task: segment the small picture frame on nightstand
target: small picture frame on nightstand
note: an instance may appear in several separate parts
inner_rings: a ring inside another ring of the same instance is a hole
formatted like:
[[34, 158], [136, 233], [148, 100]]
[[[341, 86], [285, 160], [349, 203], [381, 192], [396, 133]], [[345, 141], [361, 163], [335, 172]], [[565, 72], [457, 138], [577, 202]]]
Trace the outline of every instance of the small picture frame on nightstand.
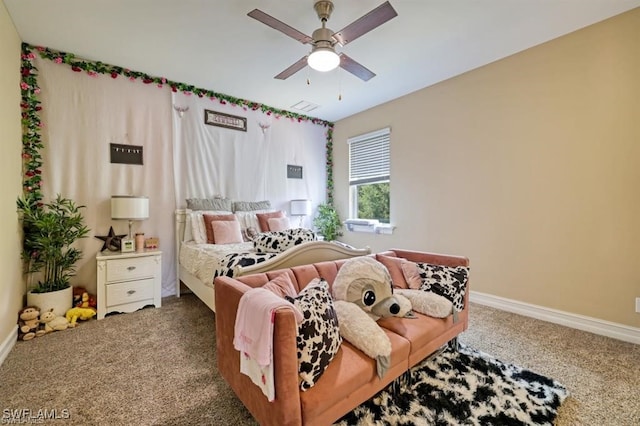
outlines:
[[135, 241], [132, 239], [122, 239], [121, 242], [121, 252], [134, 252], [135, 250]]

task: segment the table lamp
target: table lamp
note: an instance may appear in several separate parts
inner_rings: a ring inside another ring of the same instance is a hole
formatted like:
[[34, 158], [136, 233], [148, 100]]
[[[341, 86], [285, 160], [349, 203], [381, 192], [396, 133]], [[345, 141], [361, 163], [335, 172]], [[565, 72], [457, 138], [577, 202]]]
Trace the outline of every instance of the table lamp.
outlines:
[[121, 246], [121, 252], [131, 252], [135, 250], [135, 245], [132, 232], [132, 224], [134, 220], [143, 220], [149, 218], [149, 199], [145, 196], [135, 196], [113, 195], [111, 198], [111, 218], [115, 220], [129, 220], [129, 232], [126, 239], [122, 239]]
[[299, 227], [302, 227], [302, 222], [305, 216], [311, 215], [311, 201], [306, 199], [298, 199], [290, 201], [290, 216], [299, 216]]

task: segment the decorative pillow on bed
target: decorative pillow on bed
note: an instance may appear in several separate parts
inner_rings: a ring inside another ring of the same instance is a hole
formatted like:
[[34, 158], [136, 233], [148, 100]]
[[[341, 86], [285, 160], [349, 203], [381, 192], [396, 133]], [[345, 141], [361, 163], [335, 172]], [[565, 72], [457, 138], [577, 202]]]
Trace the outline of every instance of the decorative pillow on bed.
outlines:
[[187, 208], [193, 210], [207, 210], [232, 211], [232, 201], [228, 199], [224, 198], [214, 198], [210, 199], [204, 198], [190, 198], [186, 200]]
[[290, 222], [288, 217], [283, 217], [275, 218], [277, 217], [272, 217], [268, 219], [268, 225], [269, 231], [284, 231], [290, 229], [291, 229]]
[[210, 222], [215, 240], [215, 244], [225, 244], [242, 243], [243, 241], [239, 223], [235, 220], [215, 220]]
[[304, 319], [298, 326], [297, 347], [299, 370], [300, 389], [305, 392], [314, 385], [324, 372], [339, 350], [342, 339], [339, 333], [339, 326], [328, 284], [325, 280], [317, 278], [312, 281], [294, 298], [285, 297], [291, 302], [303, 313]]
[[267, 200], [263, 201], [233, 201], [233, 212], [244, 211], [268, 210], [271, 209], [271, 205], [270, 201]]
[[191, 225], [192, 233], [192, 237], [194, 241], [198, 244], [206, 244], [208, 239], [207, 234], [205, 223], [203, 216], [204, 214], [215, 215], [224, 215], [233, 214], [229, 211], [194, 211], [189, 213]]
[[257, 214], [262, 213], [269, 213], [274, 211], [269, 209], [267, 210], [241, 211], [237, 211], [234, 213], [237, 219], [240, 223], [242, 230], [253, 228], [256, 232], [260, 232], [260, 226], [258, 221]]
[[203, 214], [203, 220], [205, 225], [207, 241], [205, 241], [209, 244], [216, 244], [215, 236], [211, 225], [213, 221], [236, 221], [235, 215], [231, 214]]
[[258, 220], [259, 226], [260, 231], [262, 232], [275, 231], [271, 229], [270, 230], [268, 220], [271, 218], [284, 218], [285, 216], [283, 211], [273, 211], [275, 212], [263, 213], [257, 213], [256, 216]]
[[456, 311], [462, 311], [464, 307], [464, 296], [468, 279], [469, 268], [464, 266], [451, 267], [426, 263], [421, 263], [407, 262], [402, 265], [403, 272], [410, 288], [414, 289], [418, 288], [424, 291], [429, 291], [442, 296], [451, 301]]
[[310, 229], [297, 228], [283, 231], [278, 231], [261, 233], [256, 236], [253, 241], [256, 252], [261, 253], [279, 253], [301, 243], [316, 240], [316, 234]]

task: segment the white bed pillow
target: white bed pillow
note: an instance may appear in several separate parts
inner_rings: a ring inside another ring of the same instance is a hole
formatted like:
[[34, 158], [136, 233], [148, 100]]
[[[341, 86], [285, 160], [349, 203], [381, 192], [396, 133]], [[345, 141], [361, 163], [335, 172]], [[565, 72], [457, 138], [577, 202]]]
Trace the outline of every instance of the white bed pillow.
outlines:
[[197, 211], [193, 211], [189, 213], [190, 218], [191, 222], [191, 229], [193, 241], [198, 244], [207, 244], [207, 234], [203, 216], [204, 214], [215, 215], [224, 215], [233, 214], [229, 211], [212, 211], [201, 210]]

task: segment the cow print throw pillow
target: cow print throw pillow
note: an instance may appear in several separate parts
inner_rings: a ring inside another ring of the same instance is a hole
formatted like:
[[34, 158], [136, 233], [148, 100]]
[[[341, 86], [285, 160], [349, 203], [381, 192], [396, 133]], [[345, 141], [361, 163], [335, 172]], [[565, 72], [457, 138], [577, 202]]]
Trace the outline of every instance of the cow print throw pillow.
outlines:
[[256, 252], [261, 253], [280, 253], [296, 245], [306, 242], [316, 240], [316, 235], [311, 229], [297, 228], [281, 231], [265, 232], [257, 235], [253, 240]]
[[430, 291], [446, 298], [452, 302], [456, 311], [462, 311], [464, 306], [464, 296], [468, 279], [469, 268], [464, 266], [451, 267], [447, 266], [425, 263], [416, 263], [422, 283], [420, 289], [424, 291]]
[[333, 359], [339, 348], [342, 341], [339, 331], [339, 326], [328, 284], [325, 280], [316, 278], [312, 281], [294, 298], [288, 297], [285, 298], [291, 302], [303, 313], [304, 320], [298, 325], [297, 350], [299, 368], [300, 390], [305, 391], [311, 388], [318, 380]]

